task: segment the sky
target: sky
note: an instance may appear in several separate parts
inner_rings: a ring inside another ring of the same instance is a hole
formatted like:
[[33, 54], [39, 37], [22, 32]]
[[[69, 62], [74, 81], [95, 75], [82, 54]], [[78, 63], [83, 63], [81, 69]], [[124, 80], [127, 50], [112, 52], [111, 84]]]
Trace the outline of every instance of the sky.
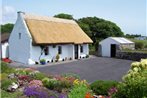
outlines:
[[31, 13], [41, 15], [49, 16], [53, 16], [60, 13], [65, 13], [73, 15], [74, 18], [77, 19], [84, 17], [91, 17], [95, 16], [107, 20], [111, 21], [117, 24], [125, 34], [140, 34], [144, 36], [147, 36], [146, 27], [147, 27], [146, 23], [147, 23], [146, 17], [147, 15], [146, 4], [147, 4], [146, 0], [3, 0], [1, 4], [1, 8], [0, 10], [2, 13], [0, 14], [1, 24], [11, 23], [15, 23], [15, 22], [17, 18], [17, 11], [22, 11], [27, 13]]

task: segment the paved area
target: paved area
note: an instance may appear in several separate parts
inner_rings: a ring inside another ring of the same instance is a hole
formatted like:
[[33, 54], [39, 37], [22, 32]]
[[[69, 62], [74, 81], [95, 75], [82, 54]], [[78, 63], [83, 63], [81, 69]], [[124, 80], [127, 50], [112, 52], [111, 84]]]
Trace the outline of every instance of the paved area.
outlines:
[[37, 67], [38, 70], [44, 73], [49, 74], [53, 74], [58, 75], [56, 74], [73, 73], [78, 74], [82, 79], [86, 79], [90, 83], [95, 81], [96, 80], [112, 80], [121, 81], [122, 76], [128, 71], [132, 62], [133, 61], [127, 60], [118, 59], [112, 58], [108, 58], [96, 57], [92, 57], [90, 58], [76, 61], [60, 64], [55, 64], [51, 66]]

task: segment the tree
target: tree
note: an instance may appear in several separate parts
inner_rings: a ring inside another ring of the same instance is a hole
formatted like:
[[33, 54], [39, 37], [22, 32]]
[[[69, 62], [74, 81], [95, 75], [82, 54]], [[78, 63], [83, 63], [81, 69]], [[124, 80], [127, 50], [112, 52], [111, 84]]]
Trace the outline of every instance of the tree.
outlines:
[[13, 24], [7, 23], [9, 24], [1, 25], [1, 32], [4, 33], [11, 33], [14, 26], [14, 24]]
[[65, 19], [74, 20], [73, 16], [69, 14], [67, 14], [61, 13], [56, 15], [53, 17], [61, 18]]

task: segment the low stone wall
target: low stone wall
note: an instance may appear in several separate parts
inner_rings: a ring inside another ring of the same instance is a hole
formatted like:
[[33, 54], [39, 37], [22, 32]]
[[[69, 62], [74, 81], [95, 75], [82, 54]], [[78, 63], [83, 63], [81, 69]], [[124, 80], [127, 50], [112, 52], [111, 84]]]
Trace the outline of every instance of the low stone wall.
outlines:
[[143, 53], [133, 52], [127, 52], [117, 51], [116, 56], [116, 58], [123, 59], [131, 60], [138, 61], [139, 61], [144, 58], [147, 58], [147, 53]]

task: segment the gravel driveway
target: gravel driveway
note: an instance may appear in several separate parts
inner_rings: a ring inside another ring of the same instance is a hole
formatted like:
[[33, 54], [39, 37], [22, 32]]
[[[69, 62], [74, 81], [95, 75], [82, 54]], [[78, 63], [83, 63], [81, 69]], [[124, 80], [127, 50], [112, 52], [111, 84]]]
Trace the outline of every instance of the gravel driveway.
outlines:
[[62, 64], [58, 64], [50, 66], [40, 67], [36, 68], [40, 71], [47, 74], [56, 74], [73, 73], [77, 74], [82, 78], [80, 79], [85, 79], [90, 83], [95, 81], [96, 80], [112, 80], [121, 81], [122, 76], [128, 71], [132, 62], [133, 61], [127, 60], [118, 59], [112, 58], [94, 57], [93, 57], [91, 58], [85, 59], [71, 62]]

